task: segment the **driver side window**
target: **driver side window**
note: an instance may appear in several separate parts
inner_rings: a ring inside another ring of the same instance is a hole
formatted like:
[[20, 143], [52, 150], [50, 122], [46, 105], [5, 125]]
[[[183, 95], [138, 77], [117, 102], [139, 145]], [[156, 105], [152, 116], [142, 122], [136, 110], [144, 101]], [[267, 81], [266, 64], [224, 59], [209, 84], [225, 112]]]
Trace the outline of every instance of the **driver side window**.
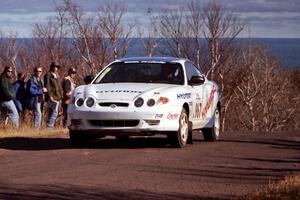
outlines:
[[187, 80], [190, 81], [193, 75], [194, 76], [201, 76], [202, 74], [196, 67], [194, 64], [190, 62], [186, 62], [185, 65]]

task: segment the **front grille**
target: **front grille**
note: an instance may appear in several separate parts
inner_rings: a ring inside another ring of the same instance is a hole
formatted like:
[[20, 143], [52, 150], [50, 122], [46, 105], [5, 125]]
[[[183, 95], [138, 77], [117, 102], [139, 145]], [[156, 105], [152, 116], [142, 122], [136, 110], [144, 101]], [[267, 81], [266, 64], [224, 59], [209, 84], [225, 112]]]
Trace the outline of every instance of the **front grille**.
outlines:
[[89, 120], [89, 123], [94, 126], [103, 127], [134, 127], [138, 125], [139, 124], [139, 120]]
[[129, 103], [117, 102], [106, 102], [102, 103], [99, 103], [100, 106], [105, 107], [111, 107], [109, 106], [114, 105], [118, 107], [128, 107], [129, 105]]

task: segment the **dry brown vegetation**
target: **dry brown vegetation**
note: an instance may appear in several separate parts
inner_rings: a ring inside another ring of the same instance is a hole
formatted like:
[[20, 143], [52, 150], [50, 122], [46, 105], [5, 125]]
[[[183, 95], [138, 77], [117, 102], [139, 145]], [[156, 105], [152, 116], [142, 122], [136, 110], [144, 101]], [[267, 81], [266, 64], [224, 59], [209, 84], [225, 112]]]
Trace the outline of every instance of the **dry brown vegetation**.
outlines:
[[240, 199], [247, 200], [299, 200], [300, 198], [300, 175], [294, 175], [296, 176], [291, 176], [287, 177], [283, 180], [277, 183], [271, 183], [267, 186], [255, 193], [254, 193]]
[[1, 125], [0, 127], [1, 129], [0, 134], [0, 138], [10, 138], [17, 137], [36, 138], [42, 138], [55, 137], [60, 136], [67, 135], [67, 129], [61, 128], [59, 128], [51, 130], [46, 129], [45, 127], [40, 129], [34, 129], [30, 126], [22, 126], [18, 129], [11, 128], [13, 127], [11, 126], [5, 126]]
[[206, 74], [210, 78], [218, 83], [222, 96], [222, 130], [262, 130], [266, 131], [289, 130], [299, 130], [300, 114], [300, 71], [296, 69], [283, 68], [276, 58], [270, 56], [266, 49], [258, 44], [241, 45], [236, 42], [236, 38], [245, 27], [245, 23], [234, 13], [225, 10], [223, 6], [215, 2], [211, 2], [203, 6], [197, 1], [191, 1], [186, 5], [186, 9], [175, 9], [163, 10], [159, 15], [149, 14], [149, 23], [145, 26], [139, 26], [139, 22], [132, 24], [126, 23], [124, 20], [127, 13], [126, 6], [114, 4], [109, 2], [99, 5], [99, 9], [93, 14], [88, 14], [71, 0], [64, 0], [64, 4], [56, 8], [56, 16], [50, 19], [45, 23], [38, 23], [33, 26], [33, 40], [17, 44], [15, 36], [0, 34], [0, 70], [6, 65], [12, 65], [18, 71], [24, 71], [29, 78], [33, 67], [42, 66], [47, 72], [49, 63], [54, 60], [66, 67], [61, 70], [61, 76], [65, 75], [69, 66], [75, 66], [78, 70], [78, 83], [83, 83], [81, 77], [90, 74], [94, 75], [113, 59], [123, 57], [131, 47], [133, 37], [143, 37], [144, 50], [138, 53], [142, 56], [175, 56], [188, 58], [198, 65]]

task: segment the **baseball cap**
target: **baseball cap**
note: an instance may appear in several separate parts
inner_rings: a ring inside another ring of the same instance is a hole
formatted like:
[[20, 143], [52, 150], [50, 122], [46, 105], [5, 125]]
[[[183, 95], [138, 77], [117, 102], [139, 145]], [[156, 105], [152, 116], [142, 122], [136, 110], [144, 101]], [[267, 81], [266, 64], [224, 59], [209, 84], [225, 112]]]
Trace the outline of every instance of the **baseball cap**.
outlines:
[[77, 73], [76, 68], [72, 67], [70, 67], [68, 71], [69, 75], [71, 73]]
[[60, 68], [60, 65], [55, 62], [51, 62], [50, 67], [50, 68], [55, 67]]

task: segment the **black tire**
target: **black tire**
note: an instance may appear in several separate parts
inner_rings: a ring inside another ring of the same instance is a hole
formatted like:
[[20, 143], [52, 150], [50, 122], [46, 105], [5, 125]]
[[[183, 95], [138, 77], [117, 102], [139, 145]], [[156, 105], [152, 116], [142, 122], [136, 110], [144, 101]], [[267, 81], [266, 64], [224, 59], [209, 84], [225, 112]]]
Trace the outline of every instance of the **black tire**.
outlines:
[[209, 128], [205, 128], [201, 129], [205, 141], [214, 142], [218, 140], [219, 140], [220, 133], [221, 119], [220, 114], [220, 110], [218, 106], [215, 111], [214, 118], [214, 122], [213, 127]]
[[192, 131], [189, 131], [188, 134], [187, 144], [193, 144], [193, 138]]
[[179, 118], [178, 124], [179, 122], [179, 128], [177, 132], [173, 134], [169, 134], [168, 137], [168, 139], [171, 145], [175, 147], [182, 148], [186, 146], [188, 139], [189, 132], [188, 127], [188, 116], [186, 110], [183, 108]]
[[72, 146], [76, 148], [86, 147], [87, 146], [90, 139], [90, 136], [82, 131], [69, 130], [69, 134]]

